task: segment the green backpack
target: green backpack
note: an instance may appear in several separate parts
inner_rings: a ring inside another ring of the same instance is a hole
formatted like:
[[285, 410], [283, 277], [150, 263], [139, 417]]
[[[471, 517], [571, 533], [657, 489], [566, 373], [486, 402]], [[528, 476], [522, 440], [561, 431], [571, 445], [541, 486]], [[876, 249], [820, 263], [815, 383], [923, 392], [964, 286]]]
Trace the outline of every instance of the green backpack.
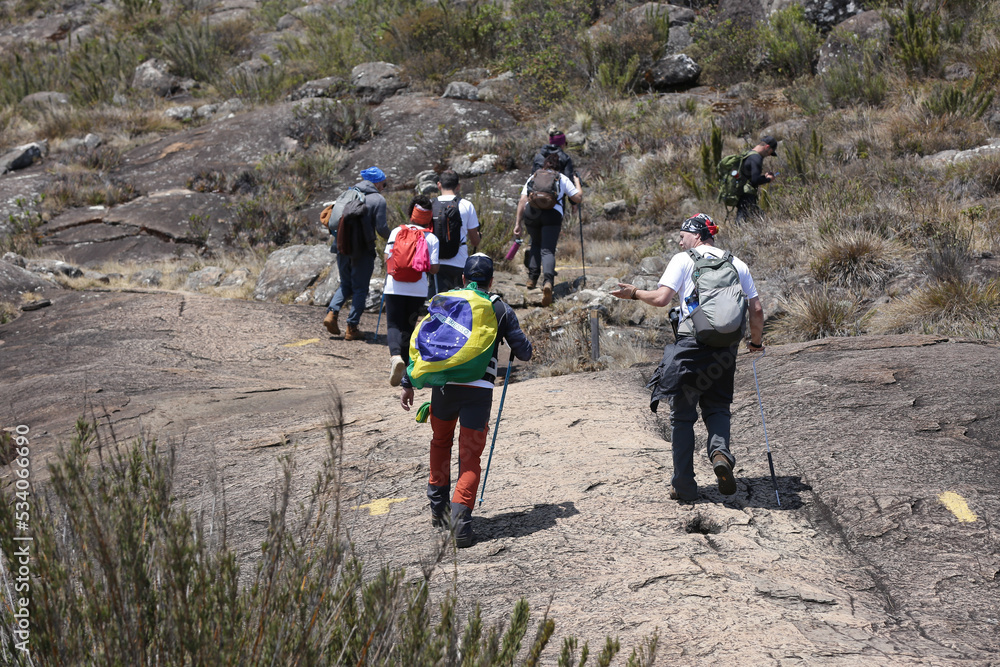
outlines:
[[718, 201], [729, 207], [735, 207], [746, 185], [746, 180], [742, 175], [742, 166], [744, 161], [753, 151], [749, 149], [742, 152], [729, 155], [722, 158], [717, 165], [716, 172], [719, 188]]
[[695, 265], [692, 278], [695, 285], [694, 293], [696, 305], [679, 324], [678, 331], [681, 335], [694, 336], [699, 343], [714, 347], [728, 347], [739, 342], [743, 338], [745, 322], [748, 307], [746, 297], [742, 289], [738, 272], [733, 263], [733, 255], [727, 250], [721, 258], [708, 253], [703, 255], [693, 250], [688, 251]]

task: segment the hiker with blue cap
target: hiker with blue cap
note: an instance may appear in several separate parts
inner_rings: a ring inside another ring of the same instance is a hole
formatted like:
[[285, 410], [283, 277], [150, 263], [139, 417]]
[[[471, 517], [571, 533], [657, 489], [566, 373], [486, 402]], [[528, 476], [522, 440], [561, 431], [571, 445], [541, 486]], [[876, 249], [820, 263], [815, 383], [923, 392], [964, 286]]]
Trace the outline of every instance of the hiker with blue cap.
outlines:
[[387, 223], [385, 198], [381, 194], [387, 184], [386, 174], [377, 167], [373, 166], [360, 171], [361, 181], [351, 188], [359, 198], [363, 197], [364, 210], [360, 220], [360, 232], [350, 254], [338, 253], [337, 261], [340, 283], [336, 292], [330, 302], [323, 324], [331, 335], [340, 335], [339, 312], [344, 303], [349, 300], [351, 305], [347, 321], [345, 340], [364, 340], [364, 335], [358, 326], [368, 297], [370, 280], [373, 273], [376, 255], [375, 244], [376, 233], [384, 239], [388, 238], [390, 231]]
[[[521, 329], [514, 310], [497, 296], [487, 295], [493, 280], [493, 260], [485, 254], [477, 253], [467, 259], [463, 275], [463, 287], [433, 296], [425, 319], [411, 337], [411, 362], [403, 379], [400, 402], [403, 409], [409, 411], [414, 402], [414, 388], [431, 387], [430, 418], [433, 433], [430, 445], [430, 470], [427, 493], [430, 503], [432, 526], [452, 530], [458, 548], [471, 547], [475, 541], [471, 518], [481, 474], [481, 458], [487, 438], [494, 385], [498, 375], [497, 359], [500, 342], [506, 342], [513, 356], [526, 362], [532, 358], [532, 344]], [[451, 491], [451, 458], [456, 427], [458, 425], [458, 474], [453, 495]]]

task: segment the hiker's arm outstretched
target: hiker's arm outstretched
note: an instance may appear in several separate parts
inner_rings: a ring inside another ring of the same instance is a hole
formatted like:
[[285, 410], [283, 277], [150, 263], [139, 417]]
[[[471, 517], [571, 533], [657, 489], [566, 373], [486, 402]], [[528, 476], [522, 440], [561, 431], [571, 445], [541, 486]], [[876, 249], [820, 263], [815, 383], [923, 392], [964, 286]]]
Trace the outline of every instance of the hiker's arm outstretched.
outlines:
[[670, 303], [676, 293], [674, 289], [660, 285], [657, 290], [641, 290], [630, 284], [622, 283], [618, 283], [619, 289], [612, 291], [611, 294], [617, 298], [629, 300], [629, 299], [636, 300], [658, 307], [665, 307]]

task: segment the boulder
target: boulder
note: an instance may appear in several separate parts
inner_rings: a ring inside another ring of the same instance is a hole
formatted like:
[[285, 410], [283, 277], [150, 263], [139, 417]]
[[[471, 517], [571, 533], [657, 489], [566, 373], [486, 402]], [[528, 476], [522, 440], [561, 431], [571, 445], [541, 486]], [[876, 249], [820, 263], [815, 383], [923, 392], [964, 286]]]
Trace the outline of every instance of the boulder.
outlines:
[[862, 3], [856, 0], [801, 0], [804, 7], [806, 19], [816, 26], [820, 31], [825, 32], [846, 20], [862, 12]]
[[479, 156], [467, 154], [454, 158], [451, 162], [450, 166], [458, 175], [464, 178], [478, 176], [495, 171], [499, 156], [495, 154], [484, 154]]
[[[419, 95], [407, 95], [389, 98], [373, 110], [373, 116], [382, 129], [378, 135], [353, 151], [349, 160], [341, 173], [343, 178], [353, 183], [361, 169], [374, 165], [379, 165], [394, 182], [410, 183], [414, 175], [441, 164], [448, 164], [451, 160], [455, 146], [460, 145], [469, 131], [488, 130], [499, 133], [515, 125], [515, 120], [503, 109], [487, 103]], [[483, 162], [477, 169], [487, 166]], [[476, 160], [470, 160], [469, 167], [473, 164]]]
[[[334, 261], [325, 279], [320, 280], [315, 286], [312, 292], [310, 300], [312, 305], [321, 306], [327, 306], [333, 297], [340, 284], [339, 277], [339, 272], [336, 261]], [[335, 260], [336, 255], [330, 254]]]
[[465, 68], [452, 73], [452, 80], [472, 82], [476, 84], [488, 78], [490, 74], [489, 70], [486, 68]]
[[334, 98], [346, 94], [349, 88], [348, 82], [341, 77], [335, 76], [331, 76], [320, 79], [308, 81], [300, 86], [285, 98], [289, 101], [295, 101], [308, 98]]
[[659, 280], [666, 268], [667, 264], [663, 257], [657, 256], [650, 256], [642, 259], [637, 270], [639, 274], [646, 276], [652, 276]]
[[656, 91], [668, 91], [692, 86], [696, 84], [701, 72], [701, 68], [695, 61], [685, 54], [672, 54], [662, 58], [645, 73], [645, 81]]
[[409, 85], [401, 79], [401, 69], [396, 65], [385, 62], [370, 62], [357, 65], [352, 69], [350, 81], [357, 95], [363, 99], [372, 103], [378, 104]]
[[131, 284], [143, 287], [155, 287], [161, 285], [163, 276], [162, 271], [155, 269], [142, 269], [131, 274], [128, 279]]
[[246, 268], [237, 268], [224, 278], [218, 286], [222, 288], [235, 288], [243, 286], [249, 279], [251, 275], [251, 271]]
[[880, 11], [872, 10], [859, 13], [836, 25], [829, 34], [824, 45], [820, 48], [816, 71], [822, 74], [841, 57], [846, 58], [860, 66], [864, 55], [862, 48], [863, 43], [882, 43], [888, 38], [890, 26]]
[[187, 105], [183, 106], [178, 106], [167, 109], [163, 114], [168, 118], [182, 122], [186, 122], [192, 119], [194, 112], [194, 107]]
[[69, 108], [70, 104], [69, 96], [64, 93], [58, 92], [46, 91], [33, 93], [26, 96], [21, 100], [20, 104], [22, 107], [40, 110], [49, 110], [63, 108]]
[[477, 93], [480, 100], [488, 102], [507, 102], [511, 101], [518, 91], [517, 84], [513, 72], [508, 71], [497, 76], [480, 82], [477, 88]]
[[682, 53], [689, 48], [693, 43], [693, 39], [690, 34], [690, 26], [686, 24], [675, 27], [671, 27], [665, 51], [666, 54], [675, 54]]
[[219, 267], [209, 266], [193, 272], [188, 277], [186, 281], [186, 288], [193, 291], [198, 291], [205, 288], [219, 286], [225, 274], [225, 270]]
[[337, 257], [324, 245], [294, 245], [277, 250], [269, 256], [259, 277], [252, 297], [259, 301], [274, 301], [288, 294], [299, 295], [315, 282], [321, 273], [332, 265]]
[[44, 289], [60, 288], [56, 282], [5, 260], [0, 260], [0, 301], [16, 303], [20, 303], [22, 294]]
[[169, 72], [170, 64], [165, 61], [153, 58], [141, 63], [134, 71], [131, 82], [131, 87], [135, 89], [148, 90], [161, 97], [169, 96], [181, 90], [182, 86], [182, 80]]
[[0, 173], [5, 173], [29, 167], [37, 161], [42, 159], [48, 153], [48, 147], [47, 140], [43, 140], [38, 142], [33, 142], [19, 146], [9, 151], [0, 158]]
[[625, 199], [608, 202], [603, 205], [603, 210], [605, 217], [614, 218], [627, 213], [627, 203]]
[[63, 275], [72, 278], [83, 277], [83, 271], [78, 267], [60, 260], [50, 259], [22, 259], [23, 263], [19, 265], [30, 271], [50, 277], [57, 275]]
[[200, 105], [195, 112], [195, 117], [202, 120], [211, 118], [219, 110], [219, 105], [215, 104]]
[[426, 170], [416, 174], [416, 184], [414, 188], [415, 193], [427, 195], [438, 192], [437, 183], [438, 173], [433, 170]]
[[477, 87], [469, 83], [462, 81], [451, 81], [447, 86], [442, 96], [443, 98], [461, 99], [475, 101], [479, 100]]

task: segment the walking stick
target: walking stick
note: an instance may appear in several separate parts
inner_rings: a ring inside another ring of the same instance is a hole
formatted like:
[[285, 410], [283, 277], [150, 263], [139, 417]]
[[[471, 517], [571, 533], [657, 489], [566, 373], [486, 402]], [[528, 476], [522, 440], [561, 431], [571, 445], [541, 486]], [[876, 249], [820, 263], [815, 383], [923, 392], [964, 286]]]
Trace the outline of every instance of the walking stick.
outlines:
[[583, 285], [586, 286], [586, 271], [585, 267], [584, 244], [582, 225], [582, 204], [577, 206], [579, 221], [579, 227], [581, 247], [581, 262], [583, 269]]
[[781, 507], [780, 499], [772, 455], [769, 444], [764, 417], [764, 412], [760, 394], [758, 377], [755, 364], [757, 360], [764, 357], [766, 353], [762, 351], [761, 356], [753, 360], [752, 365], [754, 375], [757, 394], [759, 403], [766, 446], [767, 446], [767, 456], [778, 507]]
[[387, 282], [388, 274], [384, 280], [379, 312], [377, 322], [375, 333], [375, 339], [377, 343], [378, 332], [380, 327], [380, 323], [382, 312], [384, 307], [385, 295], [385, 289]]
[[496, 441], [503, 406], [510, 378], [513, 360], [513, 352], [511, 351], [504, 386], [499, 407], [497, 419], [494, 429], [490, 452], [486, 469], [484, 473], [479, 505], [481, 507], [485, 494], [486, 483]]

